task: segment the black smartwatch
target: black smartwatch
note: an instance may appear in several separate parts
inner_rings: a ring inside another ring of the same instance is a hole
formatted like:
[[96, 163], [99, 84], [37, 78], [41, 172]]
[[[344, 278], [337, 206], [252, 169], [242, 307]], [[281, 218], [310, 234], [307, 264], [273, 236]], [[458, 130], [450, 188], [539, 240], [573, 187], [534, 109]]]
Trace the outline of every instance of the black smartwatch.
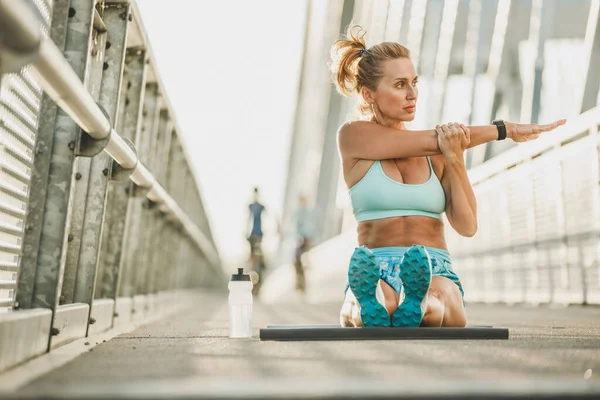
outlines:
[[502, 140], [506, 139], [507, 134], [506, 132], [506, 128], [503, 120], [495, 120], [491, 122], [493, 123], [492, 124], [496, 125], [498, 130], [498, 136], [497, 140]]

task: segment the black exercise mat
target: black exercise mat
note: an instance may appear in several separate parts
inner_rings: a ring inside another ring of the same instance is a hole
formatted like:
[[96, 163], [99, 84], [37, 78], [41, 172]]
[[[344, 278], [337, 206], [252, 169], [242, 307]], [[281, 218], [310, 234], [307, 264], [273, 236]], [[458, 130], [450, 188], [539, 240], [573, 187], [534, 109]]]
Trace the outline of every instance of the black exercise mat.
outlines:
[[295, 325], [269, 325], [265, 328], [260, 330], [259, 334], [260, 340], [285, 341], [335, 340], [457, 340], [476, 339], [480, 340], [501, 339], [508, 339], [509, 333], [508, 328], [495, 328], [488, 326], [469, 326], [465, 328], [436, 327], [402, 328], [386, 327], [364, 328], [343, 328], [338, 325], [331, 324], [323, 325]]
[[[273, 324], [271, 325], [267, 325], [266, 329], [308, 329], [312, 328], [316, 329], [331, 328], [341, 328], [340, 324]], [[490, 325], [470, 325], [465, 328], [494, 328]]]

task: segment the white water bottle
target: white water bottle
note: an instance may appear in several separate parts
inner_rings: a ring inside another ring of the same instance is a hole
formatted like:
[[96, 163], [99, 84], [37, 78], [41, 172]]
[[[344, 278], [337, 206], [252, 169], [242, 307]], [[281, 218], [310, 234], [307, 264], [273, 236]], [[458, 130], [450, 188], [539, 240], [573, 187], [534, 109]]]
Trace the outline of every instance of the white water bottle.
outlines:
[[250, 276], [244, 273], [243, 268], [238, 268], [238, 274], [232, 274], [228, 285], [229, 291], [229, 338], [248, 338], [252, 337], [252, 312], [253, 300], [252, 291], [253, 285]]

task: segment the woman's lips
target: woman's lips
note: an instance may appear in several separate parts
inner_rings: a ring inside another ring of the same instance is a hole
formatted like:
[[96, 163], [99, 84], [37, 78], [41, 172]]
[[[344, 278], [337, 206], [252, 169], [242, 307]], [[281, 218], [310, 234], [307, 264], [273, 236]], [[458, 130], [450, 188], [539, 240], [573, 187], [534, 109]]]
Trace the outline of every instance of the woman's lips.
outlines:
[[403, 108], [408, 111], [410, 113], [414, 112], [416, 108], [416, 106], [414, 105], [410, 106]]

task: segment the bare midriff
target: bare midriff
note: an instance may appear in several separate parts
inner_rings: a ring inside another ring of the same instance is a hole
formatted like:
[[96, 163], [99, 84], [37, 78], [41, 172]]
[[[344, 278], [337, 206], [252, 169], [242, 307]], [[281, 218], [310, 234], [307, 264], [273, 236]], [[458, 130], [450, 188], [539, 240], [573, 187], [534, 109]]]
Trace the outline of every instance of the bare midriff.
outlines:
[[444, 226], [443, 221], [434, 218], [422, 216], [401, 216], [360, 222], [357, 229], [359, 246], [363, 245], [369, 248], [392, 247], [409, 247], [415, 244], [442, 249], [448, 249], [444, 237]]

